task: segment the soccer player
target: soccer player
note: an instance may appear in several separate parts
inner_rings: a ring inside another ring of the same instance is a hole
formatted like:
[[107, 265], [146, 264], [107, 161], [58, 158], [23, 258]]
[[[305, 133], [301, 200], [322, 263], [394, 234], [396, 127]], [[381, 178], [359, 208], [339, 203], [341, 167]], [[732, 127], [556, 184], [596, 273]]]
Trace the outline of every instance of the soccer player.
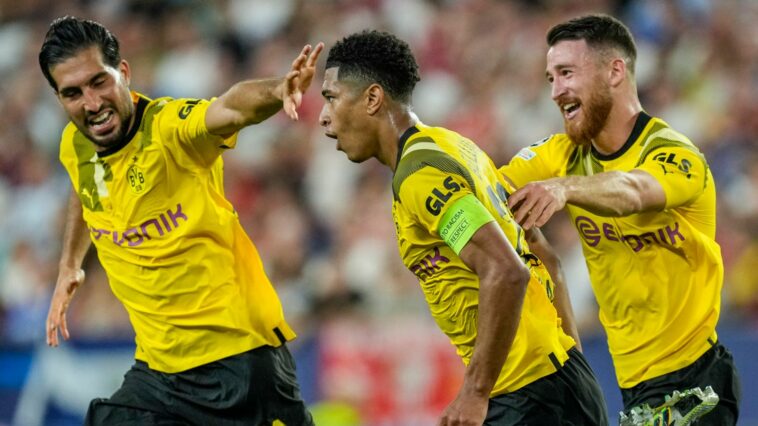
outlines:
[[305, 46], [284, 78], [242, 81], [214, 100], [151, 98], [129, 90], [131, 71], [128, 63], [120, 57], [117, 38], [99, 23], [65, 16], [52, 22], [39, 54], [40, 67], [71, 121], [62, 132], [60, 158], [70, 176], [74, 190], [69, 203], [59, 274], [47, 320], [47, 343], [53, 347], [59, 344], [58, 332], [69, 339], [65, 314], [75, 291], [85, 280], [80, 267], [87, 249], [93, 241], [115, 296], [124, 304], [136, 333], [136, 362], [126, 374], [122, 386], [110, 398], [92, 400], [85, 423], [102, 425], [191, 424], [225, 425], [270, 424], [277, 419], [289, 425], [312, 425], [312, 419], [300, 397], [293, 360], [284, 343], [296, 337], [284, 318], [279, 299], [266, 276], [256, 249], [245, 233], [231, 204], [224, 198], [221, 153], [234, 147], [239, 129], [262, 121], [283, 108], [290, 117], [297, 120], [297, 108], [314, 75], [316, 61], [324, 45]]
[[375, 158], [394, 172], [392, 187], [394, 195], [393, 213], [402, 262], [417, 276], [435, 322], [448, 337], [467, 366], [461, 390], [442, 415], [441, 425], [482, 425], [549, 424], [608, 425], [604, 399], [596, 379], [571, 337], [564, 333], [552, 302], [555, 286], [543, 263], [531, 251], [523, 231], [514, 221], [505, 200], [510, 189], [487, 155], [469, 140], [452, 131], [422, 124], [411, 110], [411, 93], [419, 78], [417, 65], [408, 45], [387, 32], [367, 31], [347, 36], [329, 50], [322, 91], [325, 102], [319, 118], [327, 136], [337, 139], [337, 146], [353, 163]]
[[716, 325], [719, 318], [723, 268], [719, 245], [715, 242], [716, 198], [713, 178], [703, 155], [689, 139], [669, 126], [666, 122], [643, 111], [637, 95], [634, 73], [636, 47], [627, 26], [607, 15], [591, 15], [570, 20], [549, 29], [546, 76], [564, 120], [566, 133], [553, 135], [519, 152], [501, 172], [520, 189], [509, 197], [517, 221], [527, 230], [544, 224], [556, 211], [565, 207], [580, 236], [626, 410], [645, 404], [654, 407], [662, 404], [666, 395], [696, 387], [713, 386], [721, 401], [703, 420], [706, 424], [730, 425], [736, 423], [741, 392], [731, 353], [717, 340]]

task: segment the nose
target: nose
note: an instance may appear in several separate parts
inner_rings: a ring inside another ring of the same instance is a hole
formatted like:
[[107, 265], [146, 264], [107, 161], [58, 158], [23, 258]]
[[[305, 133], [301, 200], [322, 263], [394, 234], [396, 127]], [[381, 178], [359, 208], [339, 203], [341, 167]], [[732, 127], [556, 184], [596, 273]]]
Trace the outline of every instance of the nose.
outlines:
[[103, 104], [101, 97], [93, 90], [87, 88], [83, 90], [84, 107], [85, 111], [94, 113], [99, 112]]
[[564, 95], [566, 91], [566, 87], [560, 78], [555, 78], [551, 83], [551, 98], [556, 102], [560, 97]]
[[327, 109], [327, 105], [324, 105], [321, 110], [320, 114], [319, 115], [319, 123], [322, 127], [326, 127], [329, 125], [331, 121], [328, 115]]

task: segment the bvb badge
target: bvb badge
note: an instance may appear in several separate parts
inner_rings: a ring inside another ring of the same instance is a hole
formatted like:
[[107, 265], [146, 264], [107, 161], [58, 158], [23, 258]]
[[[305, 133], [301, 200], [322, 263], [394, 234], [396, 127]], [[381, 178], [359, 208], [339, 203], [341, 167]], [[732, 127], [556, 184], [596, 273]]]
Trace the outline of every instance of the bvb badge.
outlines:
[[131, 189], [134, 193], [138, 194], [142, 193], [146, 189], [146, 185], [144, 173], [135, 165], [130, 166], [127, 172], [127, 179], [129, 183]]

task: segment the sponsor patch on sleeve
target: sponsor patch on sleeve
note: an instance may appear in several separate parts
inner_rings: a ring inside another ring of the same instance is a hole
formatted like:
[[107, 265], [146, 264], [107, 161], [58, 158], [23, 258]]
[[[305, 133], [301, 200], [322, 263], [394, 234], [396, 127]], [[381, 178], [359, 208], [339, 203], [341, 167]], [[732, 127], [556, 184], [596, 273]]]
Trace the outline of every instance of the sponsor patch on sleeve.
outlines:
[[528, 148], [522, 148], [516, 155], [516, 156], [525, 160], [528, 161], [535, 157], [536, 153], [530, 149]]

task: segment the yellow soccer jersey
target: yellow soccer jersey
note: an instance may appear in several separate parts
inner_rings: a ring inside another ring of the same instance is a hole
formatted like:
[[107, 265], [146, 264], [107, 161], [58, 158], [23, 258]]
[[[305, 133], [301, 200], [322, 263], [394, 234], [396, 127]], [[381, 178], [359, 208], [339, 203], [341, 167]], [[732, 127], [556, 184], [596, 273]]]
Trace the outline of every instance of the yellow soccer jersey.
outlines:
[[715, 241], [715, 186], [705, 158], [687, 138], [672, 129], [663, 121], [641, 112], [626, 144], [616, 153], [605, 157], [592, 149], [576, 147], [565, 134], [554, 135], [521, 151], [500, 171], [518, 187], [532, 181], [567, 175], [590, 175], [606, 171], [644, 170], [654, 176], [666, 192], [666, 205], [663, 211], [636, 214], [625, 217], [602, 217], [576, 206], [567, 205], [567, 210], [580, 236], [595, 295], [600, 308], [600, 319], [605, 328], [620, 388], [630, 388], [641, 382], [688, 366], [704, 353], [717, 339], [715, 329], [719, 315], [723, 268], [719, 246]]
[[278, 346], [284, 341], [295, 337], [284, 319], [280, 302], [265, 273], [256, 249], [240, 225], [236, 212], [224, 196], [221, 151], [235, 146], [236, 135], [225, 139], [209, 134], [205, 126], [205, 113], [211, 102], [203, 100], [174, 99], [165, 98], [150, 100], [133, 92], [136, 109], [136, 123], [122, 145], [97, 154], [89, 140], [70, 123], [63, 131], [60, 158], [83, 205], [83, 215], [114, 294], [125, 306], [136, 334], [136, 358], [146, 362], [152, 369], [170, 373], [182, 371], [263, 345]]
[[465, 197], [475, 197], [486, 210], [487, 221], [496, 221], [509, 241], [530, 269], [532, 276], [527, 289], [517, 333], [508, 356], [490, 396], [514, 391], [554, 372], [568, 357], [566, 351], [575, 345], [572, 338], [564, 334], [552, 302], [553, 284], [545, 267], [529, 250], [521, 229], [515, 222], [505, 203], [509, 187], [490, 160], [474, 143], [451, 131], [419, 124], [407, 131], [400, 140], [399, 158], [393, 181], [394, 202], [393, 212], [402, 262], [418, 277], [432, 315], [439, 327], [449, 338], [466, 365], [472, 356], [477, 330], [479, 280], [441, 236], [448, 228], [438, 231], [442, 219], [455, 203]]

